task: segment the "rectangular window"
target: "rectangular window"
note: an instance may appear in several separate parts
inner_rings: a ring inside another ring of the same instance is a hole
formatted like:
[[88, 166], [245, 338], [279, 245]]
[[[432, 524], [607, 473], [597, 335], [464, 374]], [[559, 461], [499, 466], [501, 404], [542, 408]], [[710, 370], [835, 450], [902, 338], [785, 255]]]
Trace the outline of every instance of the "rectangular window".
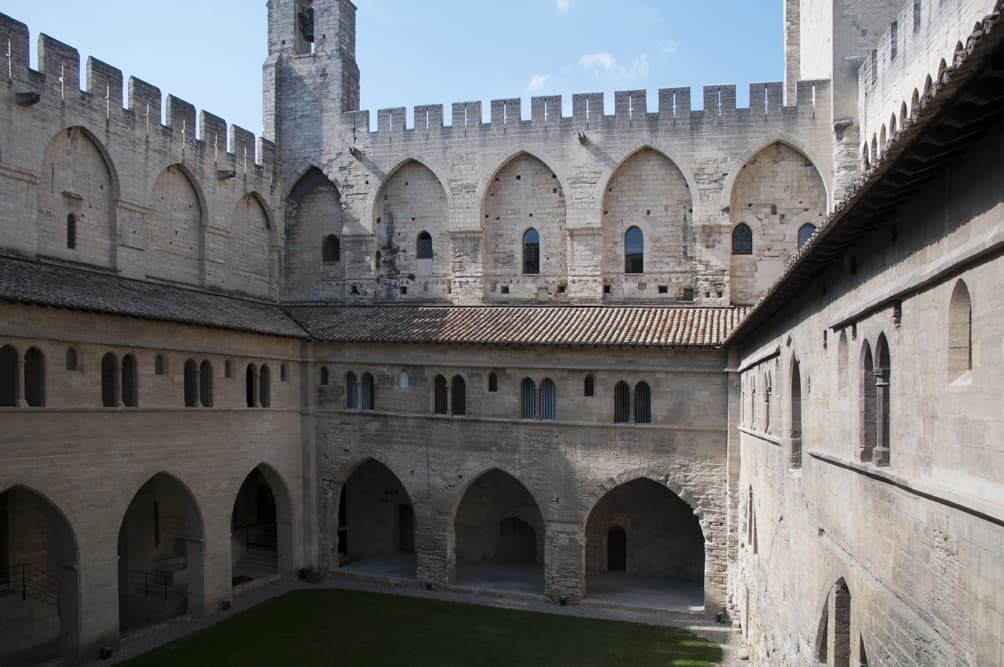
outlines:
[[898, 22], [893, 21], [890, 26], [890, 60], [895, 62], [898, 52]]
[[915, 33], [919, 31], [921, 27], [922, 10], [921, 5], [921, 0], [914, 0], [913, 7], [913, 30]]

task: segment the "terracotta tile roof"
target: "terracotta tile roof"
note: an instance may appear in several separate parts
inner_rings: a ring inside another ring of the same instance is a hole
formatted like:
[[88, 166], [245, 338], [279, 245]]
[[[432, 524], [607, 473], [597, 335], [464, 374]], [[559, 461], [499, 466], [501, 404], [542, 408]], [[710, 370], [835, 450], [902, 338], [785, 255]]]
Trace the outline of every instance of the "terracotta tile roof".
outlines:
[[124, 278], [114, 275], [9, 258], [0, 258], [0, 301], [16, 302], [103, 313], [279, 336], [306, 338], [306, 333], [277, 305], [194, 290]]
[[297, 306], [286, 309], [314, 339], [331, 342], [444, 343], [499, 345], [600, 345], [669, 347], [684, 346], [713, 347], [721, 344], [749, 309], [740, 308], [633, 306], [364, 306]]

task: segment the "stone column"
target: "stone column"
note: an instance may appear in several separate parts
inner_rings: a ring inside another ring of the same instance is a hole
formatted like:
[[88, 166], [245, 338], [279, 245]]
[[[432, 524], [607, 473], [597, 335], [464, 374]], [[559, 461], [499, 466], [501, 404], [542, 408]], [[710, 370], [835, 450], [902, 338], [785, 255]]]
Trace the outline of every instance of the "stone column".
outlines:
[[415, 502], [413, 506], [416, 521], [415, 540], [417, 563], [417, 580], [428, 585], [446, 584], [455, 582], [455, 555], [453, 547], [452, 526], [452, 517], [448, 514], [436, 512], [425, 503]]
[[584, 577], [585, 573], [584, 560], [584, 542], [578, 524], [558, 521], [550, 521], [545, 524], [545, 536], [544, 559], [545, 571], [544, 594], [550, 601], [577, 603], [585, 594]]

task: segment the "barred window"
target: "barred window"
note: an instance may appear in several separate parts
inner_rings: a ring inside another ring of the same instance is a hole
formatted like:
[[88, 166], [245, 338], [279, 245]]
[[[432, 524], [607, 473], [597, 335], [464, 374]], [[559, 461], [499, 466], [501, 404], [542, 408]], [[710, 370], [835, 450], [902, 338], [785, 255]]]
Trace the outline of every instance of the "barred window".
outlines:
[[630, 421], [631, 402], [630, 389], [629, 385], [621, 380], [615, 387], [615, 410], [614, 419], [615, 423], [626, 423]]
[[466, 384], [464, 380], [461, 376], [457, 375], [452, 379], [451, 394], [451, 411], [453, 415], [466, 415]]
[[547, 420], [556, 420], [556, 385], [549, 378], [542, 381], [540, 389], [540, 419]]
[[434, 410], [435, 414], [447, 414], [448, 404], [448, 390], [446, 378], [441, 375], [437, 375], [434, 382]]
[[345, 393], [346, 397], [345, 406], [348, 409], [358, 409], [358, 391], [359, 389], [357, 379], [354, 373], [349, 372], [346, 376], [345, 385]]
[[370, 373], [366, 373], [362, 376], [361, 387], [362, 391], [361, 402], [361, 408], [364, 410], [375, 410], [374, 380], [372, 375]]
[[634, 413], [635, 419], [635, 423], [642, 424], [646, 424], [651, 422], [651, 391], [649, 385], [644, 382], [639, 382], [635, 388], [635, 409]]
[[522, 419], [534, 419], [536, 416], [536, 386], [532, 379], [527, 378], [522, 381], [521, 386], [521, 413], [520, 415]]

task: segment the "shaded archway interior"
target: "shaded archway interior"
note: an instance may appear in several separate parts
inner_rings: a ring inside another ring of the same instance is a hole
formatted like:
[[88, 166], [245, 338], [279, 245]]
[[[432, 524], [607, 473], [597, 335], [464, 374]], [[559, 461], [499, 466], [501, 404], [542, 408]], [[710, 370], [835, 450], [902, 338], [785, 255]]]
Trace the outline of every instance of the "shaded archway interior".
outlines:
[[79, 616], [78, 601], [78, 559], [76, 545], [69, 525], [62, 513], [41, 495], [22, 487], [15, 487], [0, 494], [0, 664], [16, 667], [49, 661], [61, 656], [69, 660], [74, 659], [77, 653]]
[[127, 509], [120, 528], [118, 541], [119, 589], [119, 614], [121, 631], [127, 631], [159, 623], [202, 607], [204, 591], [203, 578], [203, 527], [195, 500], [181, 482], [162, 472], [153, 477], [140, 488]]
[[415, 538], [415, 518], [411, 499], [398, 477], [382, 463], [370, 458], [358, 466], [341, 487], [338, 506], [337, 523], [338, 561], [341, 568], [352, 572], [413, 579], [416, 575]]
[[649, 479], [637, 479], [616, 487], [601, 498], [587, 518], [585, 538], [586, 594], [591, 599], [661, 608], [702, 608], [704, 599], [705, 541], [698, 519], [689, 505], [665, 486]]
[[236, 497], [231, 518], [231, 546], [232, 582], [235, 586], [278, 573], [278, 542], [277, 503], [272, 487], [260, 469], [256, 468], [245, 479]]
[[472, 587], [540, 593], [543, 589], [543, 569], [545, 528], [541, 513], [532, 495], [520, 482], [507, 473], [497, 470], [490, 470], [473, 481], [464, 494], [456, 511], [454, 522], [454, 558], [456, 583]]

